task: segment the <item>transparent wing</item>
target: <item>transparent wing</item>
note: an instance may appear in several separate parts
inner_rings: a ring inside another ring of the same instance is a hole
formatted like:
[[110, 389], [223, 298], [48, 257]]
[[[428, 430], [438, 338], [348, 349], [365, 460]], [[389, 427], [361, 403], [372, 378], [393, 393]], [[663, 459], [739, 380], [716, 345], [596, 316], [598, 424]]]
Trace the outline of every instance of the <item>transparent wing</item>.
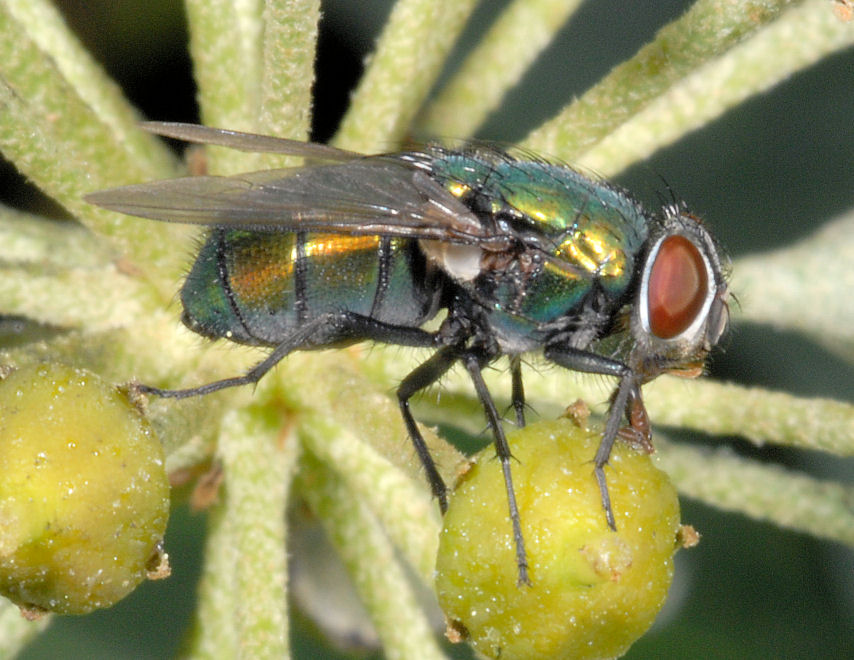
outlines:
[[363, 157], [362, 154], [320, 144], [304, 142], [263, 135], [177, 122], [143, 122], [139, 125], [147, 131], [159, 135], [192, 143], [217, 145], [241, 151], [275, 153], [290, 155], [318, 161], [347, 161]]
[[166, 221], [257, 229], [274, 229], [371, 235], [378, 234], [482, 244], [490, 239], [504, 242], [508, 238], [487, 235], [488, 229], [460, 202], [411, 162], [391, 156], [356, 157], [345, 162], [288, 169], [268, 170], [225, 177], [207, 176], [167, 180], [123, 187], [90, 194], [85, 200], [102, 207], [131, 215]]

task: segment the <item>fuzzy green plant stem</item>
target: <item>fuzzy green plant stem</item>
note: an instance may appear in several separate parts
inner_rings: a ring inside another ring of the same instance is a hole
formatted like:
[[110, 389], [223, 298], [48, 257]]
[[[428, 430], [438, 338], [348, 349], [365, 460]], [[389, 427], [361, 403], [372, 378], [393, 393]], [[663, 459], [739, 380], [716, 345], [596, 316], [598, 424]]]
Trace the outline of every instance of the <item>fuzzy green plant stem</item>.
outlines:
[[[854, 363], [854, 310], [849, 293], [854, 290], [854, 215], [854, 209], [843, 216], [827, 223], [812, 235], [792, 245], [765, 254], [747, 255], [737, 260], [733, 269], [733, 290], [740, 302], [733, 310], [737, 317], [749, 322], [769, 324], [777, 328], [795, 330], [804, 334], [836, 351], [850, 363]], [[808, 301], [809, 313], [804, 313], [804, 301]]]
[[523, 142], [525, 147], [571, 162], [643, 108], [649, 102], [699, 66], [724, 52], [776, 17], [788, 6], [795, 3], [791, 0], [771, 0], [761, 3], [750, 0], [698, 0], [684, 15], [661, 29], [651, 43], [643, 47], [633, 58], [618, 66], [593, 88], [551, 120], [531, 133]]
[[47, 615], [35, 622], [28, 620], [22, 616], [19, 607], [3, 597], [0, 601], [0, 657], [7, 658], [14, 658], [31, 641], [46, 629], [54, 616]]
[[316, 457], [333, 469], [355, 498], [365, 503], [382, 523], [386, 532], [410, 563], [424, 582], [429, 584], [433, 574], [440, 523], [436, 504], [420, 479], [416, 480], [391, 463], [351, 430], [335, 426], [319, 416], [311, 415], [301, 425], [304, 441]]
[[[191, 37], [190, 48], [193, 59], [203, 123], [212, 126], [307, 140], [310, 126], [311, 91], [314, 77], [314, 59], [319, 11], [319, 0], [280, 0], [236, 2], [229, 0], [187, 0], [187, 10]], [[208, 168], [210, 172], [225, 174], [284, 166], [290, 161], [279, 155], [238, 152], [211, 147], [207, 152]]]
[[659, 464], [671, 477], [681, 493], [727, 511], [742, 513], [756, 519], [768, 521], [780, 526], [838, 542], [854, 547], [854, 487], [829, 480], [822, 480], [777, 466], [764, 464], [738, 456], [727, 448], [708, 450], [667, 442], [660, 438], [656, 442], [660, 451]]
[[497, 108], [507, 91], [515, 85], [538, 55], [545, 49], [568, 18], [580, 5], [580, 0], [516, 0], [507, 6], [478, 45], [468, 56], [455, 75], [440, 91], [437, 97], [426, 107], [417, 124], [417, 134], [432, 138], [460, 139], [470, 137], [492, 111]]
[[335, 146], [361, 152], [382, 152], [392, 150], [405, 138], [412, 121], [439, 74], [445, 59], [475, 5], [474, 0], [399, 0], [394, 6], [388, 21], [368, 62], [365, 73], [351, 99], [351, 104], [334, 139]]
[[200, 590], [199, 606], [190, 640], [193, 655], [213, 657], [269, 657], [284, 658], [289, 656], [289, 640], [286, 590], [287, 578], [286, 511], [291, 479], [294, 474], [300, 450], [297, 436], [281, 424], [281, 416], [274, 409], [251, 406], [226, 413], [219, 437], [218, 452], [225, 480], [210, 516], [209, 534], [206, 543], [206, 558]]
[[[198, 655], [287, 655], [287, 613], [284, 606], [287, 486], [296, 471], [301, 490], [341, 552], [375, 618], [389, 657], [441, 657], [401, 556], [427, 580], [438, 521], [388, 388], [420, 358], [415, 352], [402, 361], [399, 349], [376, 349], [365, 357], [355, 350], [290, 356], [247, 407], [248, 393], [223, 393], [203, 402], [152, 402], [150, 409], [170, 453], [170, 468], [191, 468], [218, 454], [227, 475], [221, 500], [212, 511], [199, 608], [189, 647]], [[185, 259], [183, 228], [94, 211], [81, 201], [84, 193], [110, 185], [172, 176], [179, 168], [160, 141], [134, 128], [135, 113], [67, 31], [50, 3], [40, 0], [2, 0], [0, 12], [0, 146], [23, 172], [109, 243], [97, 259], [81, 255], [76, 230], [59, 230], [52, 240], [45, 220], [26, 227], [10, 213], [1, 231], [30, 256], [4, 264], [10, 286], [0, 287], [1, 312], [69, 326], [68, 333], [5, 354], [16, 360], [69, 357], [122, 381], [135, 374], [167, 386], [180, 382], [191, 385], [239, 372], [252, 355], [212, 347], [177, 326], [175, 310], [165, 311]], [[760, 40], [787, 37], [782, 25], [801, 29], [817, 16], [819, 2], [730, 2], [699, 0], [684, 18], [661, 30], [656, 40], [527, 142], [546, 153], [567, 158], [601, 148], [604, 172], [624, 166], [606, 135], [613, 130], [656, 107], [718, 89], [736, 101], [787, 74], [775, 61], [751, 78], [747, 63], [774, 57]], [[307, 136], [318, 3], [313, 0], [248, 0], [241, 2], [187, 0], [203, 118], [210, 124], [300, 138]], [[368, 151], [387, 149], [404, 139], [474, 3], [427, 0], [403, 0], [396, 5], [337, 139], [339, 144]], [[711, 383], [671, 384], [662, 378], [647, 389], [653, 420], [850, 455], [851, 404], [823, 402]], [[668, 450], [672, 469], [688, 493], [763, 518], [848, 542], [836, 513], [850, 492], [833, 485], [715, 455], [715, 478], [704, 479], [693, 450]], [[565, 374], [556, 370], [527, 384], [531, 401], [558, 408], [571, 400]], [[828, 299], [845, 300], [845, 260], [812, 244], [802, 247], [839, 276], [814, 283]], [[763, 298], [761, 269], [810, 255], [783, 253], [744, 260], [737, 284]], [[807, 65], [820, 51], [800, 48], [811, 39], [837, 51], [847, 43], [825, 31], [801, 31], [788, 70]], [[209, 169], [221, 172], [275, 165], [278, 159], [210, 152]], [[484, 426], [468, 380], [447, 383], [466, 421], [478, 431]], [[788, 521], [767, 493], [785, 493], [787, 488], [822, 513], [811, 522], [805, 505]], [[699, 110], [654, 145], [673, 138], [724, 109], [695, 103]], [[431, 433], [426, 433], [450, 482], [459, 456]], [[18, 646], [29, 633], [3, 612], [0, 626]], [[827, 307], [840, 318], [821, 321], [845, 341], [846, 312]], [[490, 89], [501, 90], [517, 79], [518, 71], [507, 70], [490, 78]], [[793, 297], [818, 295], [798, 274], [792, 279]], [[749, 393], [758, 427], [738, 416]], [[780, 319], [795, 324], [767, 309], [755, 312], [755, 320]], [[166, 284], [151, 294], [143, 283], [148, 276]], [[739, 92], [727, 67], [747, 77]], [[130, 302], [122, 308], [109, 291], [123, 291]], [[719, 87], [696, 86], [703, 73]], [[604, 401], [607, 386], [586, 394]], [[451, 89], [448, 98], [459, 104], [463, 93]], [[745, 482], [758, 488], [739, 496]], [[281, 419], [301, 424], [294, 433]], [[790, 18], [803, 10], [803, 26]]]
[[[177, 167], [165, 147], [152, 137], [144, 135], [133, 126], [135, 112], [121, 97], [117, 89], [67, 30], [53, 7], [41, 0], [27, 4], [5, 0], [0, 8], [0, 150], [32, 181], [95, 232], [106, 237], [132, 268], [154, 265], [161, 274], [178, 272], [180, 256], [173, 248], [186, 233], [185, 228], [164, 224], [149, 228], [131, 218], [96, 210], [84, 201], [85, 194], [120, 183], [128, 183], [175, 175]], [[148, 280], [155, 284], [164, 301], [168, 299], [163, 280], [153, 275]]]
[[385, 657], [406, 660], [410, 658], [438, 659], [445, 657], [438, 646], [430, 624], [418, 602], [409, 579], [398, 560], [394, 548], [376, 517], [363, 501], [352, 497], [351, 493], [327, 464], [306, 453], [298, 482], [310, 507], [322, 521], [329, 536], [354, 580], [354, 584], [371, 616], [383, 645]]
[[835, 16], [824, 0], [813, 0], [786, 9], [776, 19], [753, 32], [751, 36], [721, 55], [699, 66], [659, 95], [648, 100], [646, 105], [588, 149], [578, 154], [575, 163], [605, 176], [613, 176], [633, 163], [649, 157], [654, 151], [672, 143], [687, 133], [712, 121], [729, 109], [753, 95], [767, 90], [797, 71], [813, 64], [829, 54], [854, 45], [854, 30]]

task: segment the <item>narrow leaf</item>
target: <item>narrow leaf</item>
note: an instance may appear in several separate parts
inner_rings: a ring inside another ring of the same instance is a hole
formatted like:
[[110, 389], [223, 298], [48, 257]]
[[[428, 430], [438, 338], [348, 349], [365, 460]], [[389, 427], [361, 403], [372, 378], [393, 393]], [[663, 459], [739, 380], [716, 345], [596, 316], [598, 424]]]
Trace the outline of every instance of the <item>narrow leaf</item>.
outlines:
[[235, 650], [234, 657], [288, 657], [287, 573], [286, 569], [285, 516], [289, 486], [300, 450], [296, 436], [282, 431], [279, 416], [252, 407], [228, 412], [224, 417], [219, 442], [219, 451], [226, 484], [218, 496], [222, 499], [207, 547], [216, 556], [208, 558], [218, 570], [214, 572], [206, 571], [193, 643], [198, 650], [213, 650], [209, 637], [222, 646], [212, 654], [220, 658], [229, 647]]
[[[262, 132], [259, 123], [262, 98], [263, 52], [264, 23], [263, 18], [263, 0], [187, 0], [186, 7], [190, 36], [190, 50], [197, 87], [202, 123], [210, 126], [252, 132]], [[262, 168], [260, 156], [255, 154], [208, 148], [206, 161], [208, 171], [215, 174], [229, 174]]]
[[312, 87], [314, 79], [315, 54], [320, 8], [320, 0], [267, 0], [265, 4], [262, 73], [262, 88], [259, 127], [263, 133], [300, 140], [308, 140], [311, 118]]

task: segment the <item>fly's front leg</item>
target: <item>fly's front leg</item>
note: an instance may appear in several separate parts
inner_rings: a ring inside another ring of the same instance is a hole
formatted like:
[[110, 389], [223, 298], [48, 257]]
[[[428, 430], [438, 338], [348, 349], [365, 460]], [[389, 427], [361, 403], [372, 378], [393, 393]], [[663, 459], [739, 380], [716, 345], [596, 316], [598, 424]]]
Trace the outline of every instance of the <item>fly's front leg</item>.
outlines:
[[438, 499], [442, 514], [446, 513], [448, 505], [447, 494], [447, 486], [438, 471], [424, 439], [411, 412], [409, 401], [414, 394], [439, 380], [459, 358], [459, 353], [456, 347], [447, 347], [440, 350], [404, 378], [399, 387], [397, 393], [399, 404], [405, 425], [414, 447], [424, 469], [434, 497]]
[[[629, 409], [629, 404], [637, 402], [643, 407], [637, 376], [632, 369], [623, 363], [600, 355], [576, 349], [560, 347], [548, 347], [544, 353], [546, 358], [570, 370], [614, 376], [619, 378], [618, 386], [611, 400], [604, 432], [594, 459], [594, 470], [607, 523], [612, 530], [616, 531], [616, 525], [607, 484], [604, 468], [607, 463], [615, 440], [620, 432], [623, 418]], [[631, 410], [630, 420], [633, 424], [635, 417], [641, 422], [641, 416]]]
[[634, 374], [630, 369], [622, 377], [610, 406], [605, 429], [594, 459], [594, 473], [596, 477], [608, 526], [616, 532], [616, 525], [609, 494], [604, 467], [607, 463], [615, 440], [620, 430], [623, 415], [632, 392], [637, 387]]
[[495, 404], [482, 377], [480, 360], [477, 354], [469, 352], [461, 357], [472, 379], [479, 399], [484, 409], [487, 420], [493, 432], [495, 446], [497, 455], [501, 463], [508, 500], [509, 512], [513, 530], [518, 571], [518, 584], [525, 584], [530, 585], [526, 552], [522, 532], [519, 512], [512, 480], [510, 461], [512, 457]]
[[626, 408], [626, 417], [629, 421], [629, 425], [620, 429], [618, 433], [619, 437], [637, 449], [650, 454], [654, 452], [654, 448], [652, 444], [651, 427], [650, 421], [643, 401], [640, 387], [636, 386], [630, 394]]

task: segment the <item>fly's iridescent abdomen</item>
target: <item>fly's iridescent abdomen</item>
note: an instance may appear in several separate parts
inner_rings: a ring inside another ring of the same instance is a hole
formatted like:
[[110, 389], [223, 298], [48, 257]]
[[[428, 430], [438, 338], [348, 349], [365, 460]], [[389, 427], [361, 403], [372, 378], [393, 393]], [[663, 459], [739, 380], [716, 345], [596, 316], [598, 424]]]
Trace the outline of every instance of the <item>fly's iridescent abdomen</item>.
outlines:
[[408, 239], [309, 233], [245, 231], [216, 229], [207, 237], [181, 291], [185, 324], [196, 332], [214, 338], [224, 337], [245, 344], [275, 346], [302, 324], [326, 314], [344, 310], [395, 326], [418, 327], [435, 314], [438, 292], [436, 280], [414, 242]]

